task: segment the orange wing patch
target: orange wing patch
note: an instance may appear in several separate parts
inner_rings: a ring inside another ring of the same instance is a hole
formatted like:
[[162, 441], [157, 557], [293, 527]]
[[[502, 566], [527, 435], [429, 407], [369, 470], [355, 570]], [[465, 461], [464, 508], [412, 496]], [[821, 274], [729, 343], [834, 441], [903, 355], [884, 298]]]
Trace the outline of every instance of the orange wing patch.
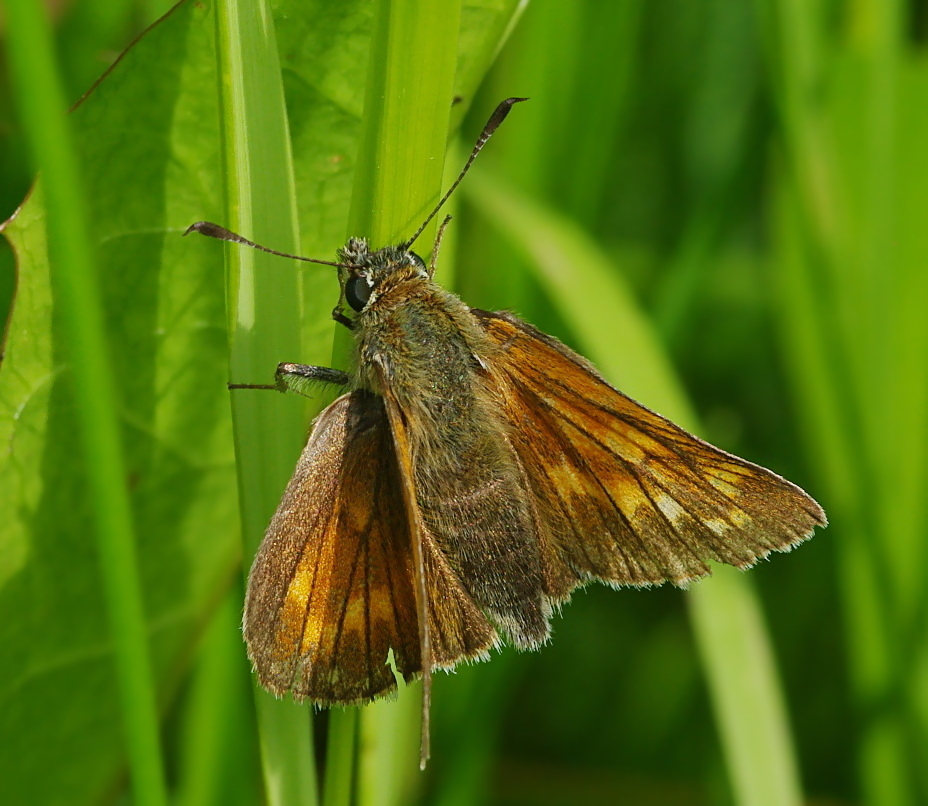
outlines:
[[[246, 599], [244, 630], [250, 656], [262, 685], [279, 696], [287, 693], [323, 705], [362, 703], [396, 689], [396, 680], [386, 660], [392, 648], [396, 668], [408, 682], [422, 673], [419, 624], [414, 588], [415, 573], [409, 521], [401, 493], [400, 470], [381, 398], [357, 390], [338, 399], [320, 415], [253, 564]], [[426, 552], [425, 565], [429, 569], [430, 593], [437, 601], [429, 606], [435, 666], [450, 667], [460, 658], [480, 655], [496, 642], [495, 633], [441, 561]]]
[[679, 586], [709, 573], [708, 559], [746, 568], [772, 551], [789, 550], [826, 522], [821, 508], [802, 490], [776, 474], [713, 447], [612, 388], [589, 363], [557, 341], [511, 315], [473, 311], [500, 352], [489, 361], [489, 373], [511, 426], [509, 436], [526, 473], [543, 524], [563, 563], [573, 570], [576, 582], [566, 581], [554, 598], [565, 599], [574, 585], [595, 578], [616, 585], [645, 585], [671, 581]]
[[307, 698], [320, 704], [345, 704], [365, 701], [393, 690], [397, 685], [386, 658], [392, 647], [397, 667], [408, 680], [420, 671], [418, 634], [406, 513], [398, 494], [398, 472], [380, 399], [356, 391], [339, 399], [320, 415], [257, 556], [250, 575], [244, 622], [249, 653], [263, 685], [280, 696], [290, 690], [297, 699]]

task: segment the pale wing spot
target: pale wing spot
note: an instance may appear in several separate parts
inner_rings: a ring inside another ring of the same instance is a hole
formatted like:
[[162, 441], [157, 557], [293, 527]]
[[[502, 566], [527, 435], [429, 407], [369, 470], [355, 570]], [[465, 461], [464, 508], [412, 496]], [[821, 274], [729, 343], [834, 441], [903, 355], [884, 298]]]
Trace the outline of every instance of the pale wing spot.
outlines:
[[662, 494], [657, 497], [655, 502], [658, 508], [665, 517], [673, 524], [678, 524], [684, 516], [685, 512], [678, 502], [674, 499], [666, 494]]
[[304, 608], [310, 593], [310, 586], [312, 575], [307, 567], [308, 563], [304, 560], [300, 564], [295, 574], [288, 587], [287, 594], [287, 608], [292, 601], [295, 607]]
[[636, 465], [644, 464], [647, 460], [648, 456], [646, 449], [639, 442], [624, 437], [620, 434], [616, 433], [609, 434], [610, 444], [610, 449], [628, 463]]
[[369, 511], [366, 507], [350, 506], [343, 506], [339, 514], [339, 520], [338, 529], [345, 533], [354, 535], [359, 534], [365, 534], [370, 527], [371, 516]]
[[750, 515], [740, 509], [735, 508], [730, 511], [728, 516], [734, 526], [740, 528], [744, 528], [752, 524], [753, 520]]
[[330, 570], [334, 562], [334, 541], [328, 540], [323, 545], [319, 554], [306, 553], [299, 565], [293, 581], [288, 591], [286, 604], [289, 609], [292, 600], [302, 616], [306, 614], [301, 645], [301, 654], [305, 654], [321, 643], [326, 626], [326, 609], [316, 607], [308, 608], [310, 596], [312, 595], [312, 583], [318, 579], [324, 584], [329, 578]]
[[351, 631], [363, 631], [367, 622], [369, 612], [368, 603], [363, 596], [353, 596], [349, 602], [345, 612], [343, 624], [343, 629]]
[[396, 620], [396, 614], [395, 614], [392, 601], [388, 593], [385, 590], [377, 589], [372, 590], [367, 602], [367, 610], [372, 624], [381, 623], [388, 625], [392, 625]]
[[704, 525], [711, 531], [718, 536], [724, 536], [726, 532], [730, 530], [730, 524], [722, 520], [713, 518], [704, 521]]
[[287, 588], [286, 594], [281, 608], [277, 631], [274, 642], [275, 650], [282, 659], [298, 651], [303, 653], [305, 644], [301, 631], [305, 628], [304, 622], [310, 590], [311, 575], [307, 571], [305, 557], [298, 567]]
[[728, 497], [733, 499], [738, 497], [740, 492], [736, 484], [741, 480], [739, 476], [722, 471], [714, 470], [708, 477], [711, 485]]
[[562, 457], [561, 461], [556, 466], [553, 462], [545, 465], [545, 471], [556, 487], [560, 490], [576, 490], [579, 486], [576, 468], [573, 464]]
[[624, 515], [630, 520], [635, 518], [639, 509], [647, 511], [653, 511], [653, 507], [651, 501], [638, 484], [627, 483], [629, 484], [622, 484], [620, 488], [614, 491], [612, 494]]
[[303, 635], [300, 650], [300, 654], [308, 654], [313, 649], [321, 644], [324, 639], [331, 633], [331, 629], [326, 625], [325, 618], [316, 614], [311, 610], [305, 621]]

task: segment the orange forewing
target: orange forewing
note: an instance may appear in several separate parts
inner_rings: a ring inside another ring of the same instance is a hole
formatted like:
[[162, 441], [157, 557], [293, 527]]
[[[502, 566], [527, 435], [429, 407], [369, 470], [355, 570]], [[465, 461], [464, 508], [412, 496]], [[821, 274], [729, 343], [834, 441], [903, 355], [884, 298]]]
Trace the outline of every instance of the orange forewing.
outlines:
[[[423, 657], [415, 589], [417, 575], [408, 510], [403, 499], [400, 466], [381, 397], [357, 390], [338, 399], [319, 416], [251, 569], [243, 624], [250, 656], [262, 684], [278, 696], [286, 693], [324, 705], [367, 702], [396, 688], [395, 677], [387, 662], [390, 648], [397, 669], [407, 681], [421, 674]], [[450, 667], [460, 658], [481, 656], [498, 640], [493, 630], [427, 538], [423, 540], [423, 562], [429, 586], [428, 607], [433, 666]]]
[[398, 476], [379, 398], [355, 391], [338, 399], [320, 415], [251, 569], [244, 620], [249, 652], [263, 686], [279, 695], [291, 691], [298, 698], [307, 697], [322, 704], [362, 702], [396, 687], [392, 671], [385, 664], [388, 650], [392, 645], [398, 668], [409, 676], [419, 670], [419, 642], [406, 517], [398, 491]]
[[799, 488], [770, 471], [714, 448], [609, 386], [591, 364], [557, 341], [509, 314], [473, 311], [499, 350], [486, 364], [511, 427], [509, 437], [522, 465], [545, 533], [539, 536], [553, 547], [549, 575], [558, 581], [554, 598], [565, 598], [574, 586], [595, 578], [615, 585], [647, 585], [670, 581], [680, 586], [710, 572], [709, 559], [745, 568], [772, 551], [786, 551], [811, 535], [814, 526], [827, 522], [821, 508]]

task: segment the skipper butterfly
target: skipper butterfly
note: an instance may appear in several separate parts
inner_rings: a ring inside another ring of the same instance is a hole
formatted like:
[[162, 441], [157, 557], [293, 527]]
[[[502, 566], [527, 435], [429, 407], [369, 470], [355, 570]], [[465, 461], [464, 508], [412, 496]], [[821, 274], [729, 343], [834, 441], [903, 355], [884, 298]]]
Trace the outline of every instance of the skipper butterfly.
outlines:
[[[473, 309], [433, 280], [442, 223], [429, 266], [410, 248], [456, 187], [482, 147], [519, 98], [511, 98], [496, 109], [457, 180], [411, 239], [397, 245], [373, 250], [363, 238], [351, 238], [334, 262], [301, 259], [338, 267], [341, 296], [333, 317], [354, 333], [355, 367], [352, 372], [288, 363], [278, 365], [275, 385], [239, 384], [230, 387], [305, 391], [314, 381], [338, 385], [347, 391], [319, 415], [251, 569], [245, 606], [244, 635], [259, 680], [269, 691], [326, 706], [364, 703], [397, 689], [387, 653], [404, 679], [424, 678], [422, 762], [428, 757], [428, 723], [431, 671], [452, 668], [463, 660], [483, 659], [504, 638], [521, 650], [536, 649], [549, 638], [552, 613], [579, 587], [596, 580], [615, 586], [646, 586], [669, 582], [681, 586], [710, 573], [710, 560], [746, 568], [771, 552], [789, 550], [827, 522], [823, 510], [803, 490], [773, 472], [717, 449], [614, 389], [585, 358], [511, 314]], [[190, 229], [279, 254], [206, 221]]]

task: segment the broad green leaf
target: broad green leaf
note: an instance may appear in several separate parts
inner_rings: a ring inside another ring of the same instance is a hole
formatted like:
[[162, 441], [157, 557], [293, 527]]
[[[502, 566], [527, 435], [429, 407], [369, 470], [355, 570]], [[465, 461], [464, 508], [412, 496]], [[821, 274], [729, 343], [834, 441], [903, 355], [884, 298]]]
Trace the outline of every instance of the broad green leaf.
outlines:
[[[211, 25], [206, 6], [184, 6], [131, 50], [72, 116], [90, 203], [112, 356], [121, 383], [125, 458], [133, 504], [152, 653], [162, 704], [170, 703], [182, 676], [184, 662], [210, 610], [235, 572], [238, 537], [228, 410], [223, 394], [226, 344], [220, 255], [212, 260], [190, 260], [202, 247], [176, 237], [194, 208], [204, 217], [217, 210], [215, 97], [199, 88], [215, 86]], [[50, 293], [40, 182], [7, 229], [18, 253], [18, 283], [0, 378], [0, 426], [7, 449], [0, 460], [3, 572], [0, 612], [4, 623], [1, 703], [4, 751], [0, 776], [10, 802], [89, 802], [114, 786], [123, 763], [115, 678], [69, 383]]]
[[[159, 699], [165, 713], [174, 701], [201, 633], [240, 567], [238, 513], [226, 379], [228, 363], [222, 246], [180, 234], [195, 220], [221, 218], [223, 188], [212, 4], [184, 2], [132, 46], [72, 114], [89, 196], [112, 353], [121, 382], [124, 438]], [[4, 230], [17, 251], [17, 291], [0, 369], [0, 507], [5, 519], [0, 535], [0, 617], [3, 627], [0, 661], [0, 779], [7, 802], [93, 803], [120, 785], [124, 761], [114, 675], [68, 385], [49, 287], [40, 182]], [[275, 12], [293, 145], [303, 253], [327, 258], [344, 241], [366, 72], [371, 7], [367, 2], [280, 3]], [[457, 82], [466, 106], [508, 27], [515, 3], [475, 4], [465, 9]], [[335, 277], [321, 269], [306, 282], [305, 355], [279, 358], [327, 363], [332, 327], [327, 315], [337, 296]]]

